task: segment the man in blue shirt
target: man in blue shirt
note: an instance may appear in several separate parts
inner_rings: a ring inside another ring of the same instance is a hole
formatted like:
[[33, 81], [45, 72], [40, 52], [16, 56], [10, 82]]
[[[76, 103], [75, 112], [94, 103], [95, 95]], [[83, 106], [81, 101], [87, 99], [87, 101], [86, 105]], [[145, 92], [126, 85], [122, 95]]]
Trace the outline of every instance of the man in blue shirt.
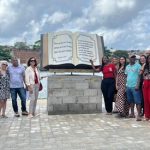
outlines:
[[13, 57], [15, 58], [12, 58], [12, 65], [8, 67], [8, 71], [10, 78], [10, 90], [12, 102], [13, 109], [16, 117], [19, 117], [20, 116], [18, 112], [17, 98], [17, 94], [18, 94], [21, 100], [21, 103], [22, 115], [28, 115], [28, 112], [26, 110], [26, 92], [24, 88], [25, 70], [26, 69], [22, 66], [18, 64], [18, 62], [17, 58]]
[[131, 109], [131, 114], [128, 116], [131, 118], [135, 118], [134, 109], [134, 105], [136, 104], [137, 111], [138, 113], [137, 117], [137, 121], [141, 121], [140, 113], [141, 111], [141, 94], [139, 88], [139, 82], [140, 84], [139, 79], [140, 79], [139, 77], [140, 73], [141, 65], [135, 62], [136, 61], [136, 57], [137, 56], [133, 55], [129, 57], [130, 62], [129, 65], [127, 65], [125, 72], [127, 76], [126, 89], [127, 95], [127, 99], [130, 105]]

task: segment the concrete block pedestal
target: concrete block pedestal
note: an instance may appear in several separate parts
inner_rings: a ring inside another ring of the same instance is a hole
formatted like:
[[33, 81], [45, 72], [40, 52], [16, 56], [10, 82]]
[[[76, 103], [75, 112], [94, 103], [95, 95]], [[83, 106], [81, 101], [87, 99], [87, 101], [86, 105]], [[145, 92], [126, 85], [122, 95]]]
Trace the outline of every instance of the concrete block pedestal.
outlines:
[[75, 114], [84, 113], [95, 113], [102, 112], [102, 95], [100, 87], [101, 83], [101, 77], [97, 76], [89, 76], [61, 75], [53, 75], [55, 76], [50, 76], [48, 79], [48, 90], [47, 107], [48, 113], [49, 115], [54, 114], [60, 114], [77, 113]]

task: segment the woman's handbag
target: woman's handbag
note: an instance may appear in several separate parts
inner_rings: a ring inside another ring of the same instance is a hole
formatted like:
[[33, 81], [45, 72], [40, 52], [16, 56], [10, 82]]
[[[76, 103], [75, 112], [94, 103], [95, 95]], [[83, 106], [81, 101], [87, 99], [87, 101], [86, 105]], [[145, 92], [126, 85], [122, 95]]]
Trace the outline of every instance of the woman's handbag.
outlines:
[[40, 81], [39, 90], [40, 92], [43, 88], [43, 86], [41, 82]]

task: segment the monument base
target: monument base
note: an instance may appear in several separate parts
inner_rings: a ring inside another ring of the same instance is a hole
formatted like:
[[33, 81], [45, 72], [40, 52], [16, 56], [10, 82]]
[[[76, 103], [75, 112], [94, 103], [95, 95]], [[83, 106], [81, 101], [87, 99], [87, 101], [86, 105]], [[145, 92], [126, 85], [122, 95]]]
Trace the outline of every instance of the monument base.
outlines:
[[72, 75], [56, 75], [48, 77], [48, 92], [47, 107], [48, 113], [49, 115], [56, 114], [60, 114], [77, 113], [75, 114], [84, 113], [98, 113], [102, 112], [102, 95], [100, 87], [101, 81], [101, 77], [97, 76], [82, 76], [76, 75], [78, 76]]

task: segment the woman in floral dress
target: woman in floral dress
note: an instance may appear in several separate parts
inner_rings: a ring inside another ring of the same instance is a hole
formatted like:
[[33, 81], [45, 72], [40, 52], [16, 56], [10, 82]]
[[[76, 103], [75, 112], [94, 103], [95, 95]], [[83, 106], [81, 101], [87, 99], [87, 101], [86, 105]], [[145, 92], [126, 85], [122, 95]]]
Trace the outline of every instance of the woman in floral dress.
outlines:
[[125, 71], [126, 63], [126, 59], [125, 57], [121, 57], [119, 61], [119, 67], [117, 72], [116, 83], [116, 88], [118, 92], [117, 91], [116, 103], [116, 107], [119, 113], [118, 117], [124, 117], [128, 116], [129, 110], [129, 106], [127, 101], [126, 92], [125, 93], [126, 89], [126, 78]]
[[6, 118], [8, 117], [5, 115], [6, 108], [6, 104], [7, 100], [10, 96], [10, 92], [9, 81], [9, 77], [7, 72], [7, 68], [8, 64], [7, 66], [7, 61], [1, 61], [0, 76], [0, 113], [1, 117]]

